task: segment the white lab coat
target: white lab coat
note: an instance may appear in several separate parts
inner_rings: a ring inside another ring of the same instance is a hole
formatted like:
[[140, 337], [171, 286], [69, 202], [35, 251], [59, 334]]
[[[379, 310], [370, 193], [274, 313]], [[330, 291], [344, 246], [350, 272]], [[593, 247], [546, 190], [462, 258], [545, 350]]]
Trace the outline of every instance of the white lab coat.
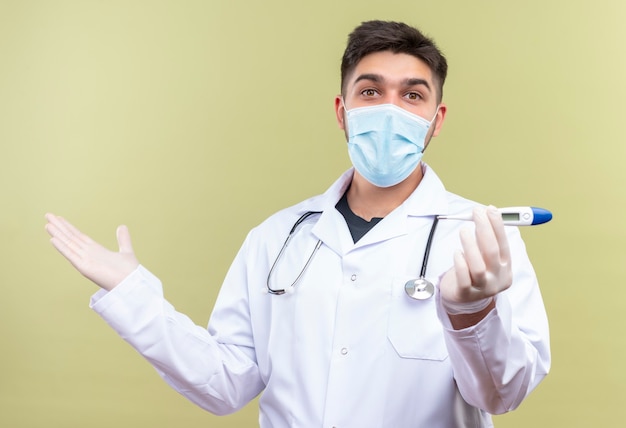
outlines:
[[[298, 427], [413, 428], [492, 427], [490, 413], [502, 413], [516, 408], [549, 371], [550, 356], [547, 318], [536, 279], [517, 228], [507, 226], [514, 276], [512, 287], [497, 296], [496, 308], [476, 326], [455, 332], [436, 295], [423, 301], [410, 299], [404, 292], [404, 282], [419, 276], [426, 241], [435, 215], [465, 212], [477, 204], [447, 192], [434, 172], [424, 164], [425, 176], [415, 192], [354, 245], [342, 215], [333, 207], [349, 185], [353, 172], [349, 170], [325, 193], [277, 213], [250, 232], [226, 276], [207, 329], [196, 326], [164, 299], [160, 281], [141, 266], [111, 292], [99, 291], [90, 304], [122, 337], [146, 357], [171, 386], [200, 406], [219, 415], [239, 409], [260, 393], [260, 426], [266, 428]], [[431, 250], [426, 277], [434, 283], [452, 266], [453, 252], [460, 247], [459, 228], [473, 226], [473, 222], [439, 221]], [[323, 243], [306, 272], [291, 293], [277, 296], [265, 293], [268, 273], [292, 225], [305, 211], [324, 211], [315, 221], [307, 222], [293, 239], [272, 277], [272, 288], [286, 288], [297, 277], [318, 240]]]

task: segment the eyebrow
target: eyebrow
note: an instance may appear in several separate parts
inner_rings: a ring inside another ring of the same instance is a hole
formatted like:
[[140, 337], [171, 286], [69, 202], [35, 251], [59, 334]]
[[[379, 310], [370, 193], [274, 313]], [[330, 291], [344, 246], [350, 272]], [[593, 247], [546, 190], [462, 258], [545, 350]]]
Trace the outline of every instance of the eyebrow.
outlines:
[[[415, 86], [422, 85], [426, 87], [429, 91], [432, 90], [430, 85], [428, 81], [424, 79], [418, 78], [407, 78], [401, 81], [403, 86]], [[381, 83], [385, 81], [384, 77], [378, 74], [368, 73], [360, 75], [355, 79], [354, 84], [355, 84], [362, 80], [367, 80], [371, 81], [375, 83]]]
[[377, 83], [384, 81], [384, 79], [381, 75], [375, 74], [361, 74], [355, 79], [354, 84], [355, 84], [362, 80], [369, 80], [374, 82]]

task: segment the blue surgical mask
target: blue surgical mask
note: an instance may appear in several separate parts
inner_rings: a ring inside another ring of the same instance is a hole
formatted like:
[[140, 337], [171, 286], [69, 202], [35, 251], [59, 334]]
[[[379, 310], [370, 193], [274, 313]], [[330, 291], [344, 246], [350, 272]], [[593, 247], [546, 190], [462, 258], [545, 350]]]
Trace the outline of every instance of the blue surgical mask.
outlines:
[[348, 149], [351, 160], [356, 170], [368, 181], [378, 187], [388, 187], [396, 185], [404, 180], [413, 172], [420, 162], [425, 146], [425, 140], [429, 129], [437, 113], [430, 122], [393, 104], [383, 104], [379, 105], [356, 108], [346, 111], [348, 135]]

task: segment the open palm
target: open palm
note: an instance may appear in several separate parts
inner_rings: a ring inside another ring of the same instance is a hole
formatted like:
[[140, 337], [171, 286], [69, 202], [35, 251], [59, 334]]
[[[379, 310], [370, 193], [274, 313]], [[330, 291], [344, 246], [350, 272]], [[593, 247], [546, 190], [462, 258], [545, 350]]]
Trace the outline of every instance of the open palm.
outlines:
[[47, 223], [45, 229], [51, 237], [51, 242], [56, 249], [83, 275], [105, 290], [111, 290], [133, 271], [138, 267], [139, 263], [135, 256], [132, 246], [129, 232], [126, 226], [119, 226], [117, 230], [117, 237], [119, 248], [118, 253], [107, 249], [81, 232], [64, 218], [51, 214], [46, 214]]

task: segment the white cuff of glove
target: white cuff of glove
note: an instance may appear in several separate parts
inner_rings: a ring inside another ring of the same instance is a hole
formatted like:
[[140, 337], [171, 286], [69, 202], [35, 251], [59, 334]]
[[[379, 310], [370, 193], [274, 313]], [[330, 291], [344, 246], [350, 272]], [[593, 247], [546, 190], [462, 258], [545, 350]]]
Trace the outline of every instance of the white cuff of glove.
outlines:
[[451, 302], [446, 300], [442, 298], [441, 301], [444, 308], [449, 315], [471, 314], [479, 312], [486, 308], [490, 304], [494, 297], [489, 297], [487, 298], [472, 302]]

